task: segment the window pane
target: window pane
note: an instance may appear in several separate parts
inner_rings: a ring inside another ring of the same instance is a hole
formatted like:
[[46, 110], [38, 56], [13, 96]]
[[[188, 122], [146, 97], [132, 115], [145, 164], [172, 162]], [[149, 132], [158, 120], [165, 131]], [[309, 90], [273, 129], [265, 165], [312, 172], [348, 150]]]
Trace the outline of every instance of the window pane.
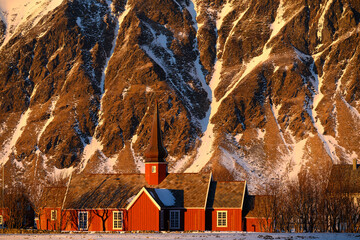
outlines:
[[180, 215], [179, 211], [170, 211], [170, 228], [180, 228]]
[[225, 211], [218, 211], [217, 214], [217, 225], [220, 227], [226, 227], [227, 225], [227, 212]]
[[113, 228], [116, 229], [120, 229], [122, 228], [123, 214], [121, 211], [117, 211], [113, 212]]
[[88, 217], [87, 212], [80, 212], [79, 215], [79, 229], [87, 229], [87, 225]]

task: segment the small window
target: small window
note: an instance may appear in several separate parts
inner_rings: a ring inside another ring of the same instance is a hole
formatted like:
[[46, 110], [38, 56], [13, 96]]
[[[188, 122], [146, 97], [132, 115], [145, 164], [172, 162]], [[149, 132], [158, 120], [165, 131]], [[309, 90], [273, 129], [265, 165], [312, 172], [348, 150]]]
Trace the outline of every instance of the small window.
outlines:
[[79, 230], [87, 230], [88, 228], [88, 213], [86, 212], [79, 212]]
[[114, 211], [113, 214], [113, 229], [122, 229], [123, 216], [123, 212], [121, 211]]
[[227, 227], [227, 211], [217, 211], [217, 227]]
[[4, 216], [0, 215], [0, 225], [3, 225], [3, 217]]
[[180, 211], [178, 210], [171, 210], [170, 213], [170, 229], [179, 229], [180, 227]]
[[57, 218], [57, 210], [51, 210], [51, 220], [56, 220]]
[[156, 173], [157, 169], [156, 170], [156, 166], [152, 166], [152, 173]]

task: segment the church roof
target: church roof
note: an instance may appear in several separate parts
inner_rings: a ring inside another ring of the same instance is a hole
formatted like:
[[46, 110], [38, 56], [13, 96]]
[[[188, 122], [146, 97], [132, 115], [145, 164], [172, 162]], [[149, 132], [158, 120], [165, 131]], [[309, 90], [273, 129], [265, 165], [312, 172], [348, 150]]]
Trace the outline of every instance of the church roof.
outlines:
[[247, 197], [247, 203], [244, 210], [244, 214], [246, 214], [246, 218], [271, 218], [272, 214], [272, 201], [273, 197], [268, 195], [251, 195]]
[[64, 198], [66, 191], [66, 187], [47, 187], [45, 188], [40, 201], [42, 201], [41, 202], [40, 206], [45, 207], [53, 208], [60, 207], [62, 206]]
[[168, 189], [176, 197], [175, 206], [189, 208], [204, 208], [206, 199], [209, 182], [210, 178], [210, 174], [195, 174], [182, 173], [178, 174], [170, 174], [155, 188], [147, 184], [144, 174], [84, 174], [73, 177], [70, 184], [66, 198], [64, 208], [69, 209], [109, 208], [125, 208], [144, 186], [148, 191], [154, 193], [154, 199], [158, 199], [164, 208], [167, 204], [161, 201], [161, 196], [162, 192], [155, 189]]
[[209, 192], [208, 203], [207, 208], [243, 208], [244, 195], [246, 191], [246, 181], [220, 182], [215, 182], [215, 181], [211, 183]]

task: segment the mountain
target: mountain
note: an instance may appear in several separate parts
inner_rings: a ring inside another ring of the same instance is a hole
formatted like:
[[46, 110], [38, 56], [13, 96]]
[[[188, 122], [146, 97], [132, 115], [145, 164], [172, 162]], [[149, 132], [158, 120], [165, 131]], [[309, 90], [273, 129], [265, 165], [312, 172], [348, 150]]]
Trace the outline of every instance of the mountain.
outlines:
[[245, 0], [112, 0], [21, 0], [13, 1], [7, 0], [0, 3], [0, 163], [6, 168], [5, 181], [21, 183], [26, 186], [45, 185], [60, 179], [65, 179], [73, 173], [88, 173], [141, 172], [144, 168], [142, 160], [150, 137], [151, 120], [156, 100], [159, 104], [165, 146], [168, 152], [169, 170], [175, 172], [213, 171], [216, 178], [224, 180], [247, 180], [251, 192], [260, 191], [265, 184], [273, 179], [294, 179], [303, 168], [317, 171], [337, 163], [347, 163], [359, 157], [360, 121], [360, 47], [360, 0], [269, 0], [265, 1]]

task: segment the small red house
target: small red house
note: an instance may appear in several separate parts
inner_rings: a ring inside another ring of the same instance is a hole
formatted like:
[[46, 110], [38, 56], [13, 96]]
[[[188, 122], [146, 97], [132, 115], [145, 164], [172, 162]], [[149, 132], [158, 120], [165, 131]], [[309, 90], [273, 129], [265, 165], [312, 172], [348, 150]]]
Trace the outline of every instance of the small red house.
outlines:
[[175, 231], [203, 231], [207, 230], [222, 231], [240, 231], [245, 230], [245, 217], [243, 213], [245, 199], [248, 195], [245, 181], [235, 182], [222, 182], [214, 181], [211, 173], [168, 173], [166, 158], [167, 152], [163, 145], [162, 140], [157, 106], [152, 125], [152, 132], [149, 145], [145, 153], [146, 158], [145, 165], [145, 174], [84, 174], [72, 176], [67, 187], [62, 189], [48, 188], [43, 197], [51, 201], [44, 200], [43, 215], [41, 213], [39, 229], [59, 229], [69, 231], [160, 231], [164, 230]]
[[264, 195], [257, 195], [255, 196], [248, 196], [247, 199], [246, 215], [245, 219], [246, 219], [244, 230], [251, 232], [273, 232], [272, 205], [272, 196]]

